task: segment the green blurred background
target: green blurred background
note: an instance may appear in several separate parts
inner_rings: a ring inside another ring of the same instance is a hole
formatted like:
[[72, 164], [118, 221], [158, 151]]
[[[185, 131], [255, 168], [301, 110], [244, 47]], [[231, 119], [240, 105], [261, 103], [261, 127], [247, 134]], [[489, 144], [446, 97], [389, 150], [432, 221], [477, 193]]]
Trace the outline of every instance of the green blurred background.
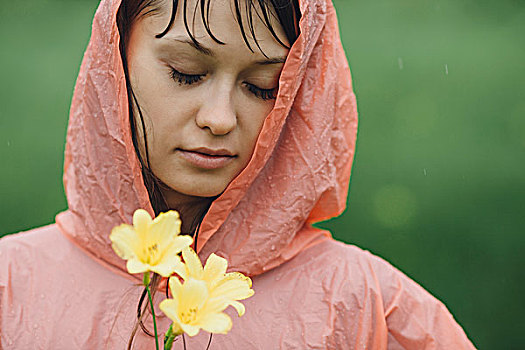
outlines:
[[[444, 302], [479, 349], [525, 349], [525, 343], [525, 283], [523, 279], [525, 232], [525, 3], [517, 0], [484, 1], [420, 0], [336, 0], [342, 38], [351, 65], [360, 114], [359, 136], [348, 209], [341, 217], [321, 225], [333, 230], [337, 238], [367, 249], [391, 262]], [[55, 214], [66, 208], [61, 175], [69, 105], [82, 56], [90, 35], [90, 24], [98, 2], [94, 0], [2, 0], [0, 8], [0, 233], [11, 233], [53, 222]]]

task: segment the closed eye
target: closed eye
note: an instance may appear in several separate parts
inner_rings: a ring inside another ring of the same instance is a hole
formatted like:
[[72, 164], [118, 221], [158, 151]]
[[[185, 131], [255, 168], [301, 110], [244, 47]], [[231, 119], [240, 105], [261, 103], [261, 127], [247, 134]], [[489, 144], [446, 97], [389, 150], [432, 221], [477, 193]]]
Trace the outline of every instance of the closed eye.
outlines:
[[201, 80], [205, 75], [206, 74], [197, 74], [195, 75], [185, 74], [178, 71], [173, 68], [171, 68], [171, 74], [170, 72], [171, 77], [173, 80], [181, 85], [190, 85], [195, 83]]
[[277, 88], [267, 89], [263, 89], [249, 83], [245, 83], [249, 91], [257, 97], [263, 100], [269, 100], [276, 99], [278, 90]]
[[[171, 68], [170, 77], [176, 82], [181, 85], [190, 85], [201, 81], [206, 74], [186, 74]], [[255, 85], [248, 83], [244, 83], [249, 91], [256, 97], [263, 100], [269, 100], [276, 99], [278, 88], [267, 89], [260, 88]]]

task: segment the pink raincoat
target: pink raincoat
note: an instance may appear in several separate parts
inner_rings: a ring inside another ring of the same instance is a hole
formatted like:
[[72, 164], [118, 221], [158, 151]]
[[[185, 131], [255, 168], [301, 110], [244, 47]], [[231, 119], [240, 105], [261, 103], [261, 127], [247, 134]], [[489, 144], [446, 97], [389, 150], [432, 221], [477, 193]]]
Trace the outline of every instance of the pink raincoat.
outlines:
[[[335, 11], [330, 0], [301, 0], [301, 34], [289, 54], [280, 78], [279, 92], [274, 108], [266, 119], [250, 163], [213, 204], [203, 221], [198, 238], [199, 255], [203, 260], [213, 252], [228, 259], [231, 269], [252, 275], [255, 296], [245, 301], [247, 313], [239, 319], [230, 309], [234, 328], [226, 335], [214, 335], [210, 349], [474, 349], [474, 347], [444, 305], [390, 264], [366, 251], [333, 240], [329, 232], [311, 227], [312, 223], [339, 215], [345, 207], [357, 127], [356, 101], [352, 91], [349, 67], [340, 42]], [[131, 138], [125, 80], [120, 56], [116, 14], [121, 0], [102, 0], [94, 19], [91, 39], [80, 70], [71, 107], [65, 158], [64, 182], [70, 209], [56, 216], [56, 224], [3, 238], [0, 244], [0, 349], [124, 349], [136, 319], [136, 309], [141, 291], [140, 276], [129, 275], [122, 260], [113, 252], [108, 238], [111, 228], [123, 222], [130, 222], [134, 211], [140, 207], [152, 212]], [[139, 330], [133, 346], [137, 349], [154, 349], [154, 340]], [[205, 349], [209, 336], [205, 331], [187, 341], [187, 349]], [[159, 330], [166, 330], [170, 321], [157, 310]], [[182, 340], [177, 340], [173, 349], [182, 349]], [[157, 293], [156, 305], [163, 299], [163, 293]], [[151, 320], [145, 324], [152, 330]]]

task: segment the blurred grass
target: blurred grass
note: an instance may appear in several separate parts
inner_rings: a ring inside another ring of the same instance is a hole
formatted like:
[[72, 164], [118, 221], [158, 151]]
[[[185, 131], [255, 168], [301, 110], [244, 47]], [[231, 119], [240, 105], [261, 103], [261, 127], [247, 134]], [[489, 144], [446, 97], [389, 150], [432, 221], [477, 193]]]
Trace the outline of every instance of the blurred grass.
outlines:
[[[358, 145], [347, 211], [341, 217], [320, 225], [330, 228], [337, 238], [367, 249], [391, 262], [444, 302], [479, 349], [525, 349], [524, 323], [520, 311], [525, 309], [523, 276], [525, 236], [525, 107], [525, 4], [518, 1], [426, 1], [404, 0], [394, 1], [336, 0], [342, 39], [351, 65], [360, 114]], [[65, 134], [73, 86], [88, 38], [96, 1], [28, 0], [4, 2], [0, 5], [0, 126], [0, 233], [15, 232], [53, 222], [56, 213], [66, 208], [61, 179]]]

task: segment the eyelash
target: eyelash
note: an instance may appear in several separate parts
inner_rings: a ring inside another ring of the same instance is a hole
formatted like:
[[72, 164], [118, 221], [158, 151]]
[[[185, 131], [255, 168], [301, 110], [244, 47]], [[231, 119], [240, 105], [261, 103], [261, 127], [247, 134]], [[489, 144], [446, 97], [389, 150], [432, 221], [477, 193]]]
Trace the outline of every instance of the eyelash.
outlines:
[[184, 74], [172, 68], [171, 69], [171, 75], [172, 79], [180, 84], [189, 85], [190, 85], [199, 81], [205, 76], [203, 75], [192, 75]]
[[[205, 75], [190, 75], [182, 73], [172, 68], [171, 69], [171, 78], [176, 82], [182, 85], [190, 85], [195, 83], [201, 80]], [[263, 89], [259, 88], [253, 84], [245, 83], [249, 91], [257, 97], [263, 100], [270, 100], [276, 98], [277, 88], [269, 89]]]
[[246, 84], [246, 85], [249, 91], [257, 97], [263, 100], [269, 100], [276, 99], [277, 92], [277, 88], [269, 89], [263, 89], [259, 88], [254, 85], [247, 83]]

